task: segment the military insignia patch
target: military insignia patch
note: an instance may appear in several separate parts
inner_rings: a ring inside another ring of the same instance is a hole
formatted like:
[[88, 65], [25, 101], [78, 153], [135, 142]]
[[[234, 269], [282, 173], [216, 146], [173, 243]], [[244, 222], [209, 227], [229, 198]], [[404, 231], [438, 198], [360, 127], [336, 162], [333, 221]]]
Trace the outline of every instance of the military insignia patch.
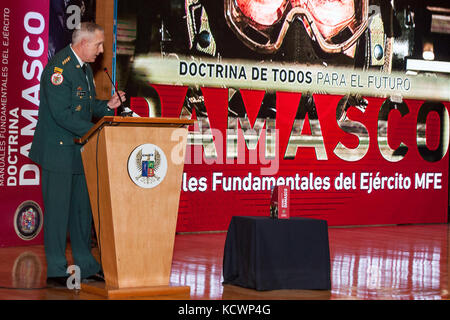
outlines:
[[160, 184], [164, 179], [166, 175], [168, 166], [167, 163], [167, 159], [163, 151], [158, 146], [151, 144], [143, 144], [134, 149], [130, 155], [128, 162], [128, 172], [131, 179], [135, 184], [142, 188], [153, 188]]
[[64, 78], [62, 74], [57, 72], [56, 72], [52, 75], [51, 80], [52, 84], [55, 85], [59, 85], [63, 83]]

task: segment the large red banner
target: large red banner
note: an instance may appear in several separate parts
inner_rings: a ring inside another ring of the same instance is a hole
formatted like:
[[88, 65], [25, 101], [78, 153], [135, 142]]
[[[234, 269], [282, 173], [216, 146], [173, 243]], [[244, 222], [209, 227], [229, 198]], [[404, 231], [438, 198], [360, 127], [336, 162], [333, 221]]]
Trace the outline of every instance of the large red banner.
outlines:
[[290, 215], [326, 219], [331, 226], [446, 222], [448, 215], [449, 71], [448, 32], [442, 28], [442, 12], [448, 12], [450, 5], [413, 2], [341, 1], [169, 0], [162, 4], [149, 2], [134, 6], [123, 0], [118, 0], [117, 23], [117, 78], [119, 87], [128, 93], [131, 108], [140, 115], [198, 119], [189, 130], [177, 228], [178, 232], [226, 230], [232, 215], [270, 215], [271, 190], [276, 184], [290, 187]]
[[42, 229], [43, 218], [39, 167], [30, 160], [28, 156], [37, 120], [39, 101], [39, 85], [41, 72], [47, 61], [48, 43], [48, 1], [39, 1], [23, 0], [19, 1], [5, 0], [0, 7], [1, 43], [0, 41], [1, 63], [0, 153], [0, 192], [1, 196], [0, 213], [0, 246], [34, 244], [42, 242]]
[[[244, 107], [239, 118], [233, 118], [229, 89], [202, 87], [206, 119], [192, 112], [198, 123], [191, 129], [187, 150], [178, 221], [178, 231], [196, 231], [225, 230], [233, 215], [269, 215], [271, 190], [276, 185], [288, 185], [291, 190], [291, 215], [326, 219], [330, 225], [358, 225], [424, 223], [441, 223], [447, 221], [448, 192], [448, 103], [406, 100], [395, 104], [387, 98], [366, 97], [367, 106], [361, 110], [352, 105], [346, 112], [346, 120], [336, 119], [344, 95], [312, 95], [316, 111], [301, 102], [302, 92], [282, 92], [270, 93], [258, 90], [239, 90], [239, 96]], [[184, 86], [153, 85], [159, 96], [163, 117], [180, 117], [191, 88]], [[277, 115], [273, 119], [263, 116], [268, 100], [272, 100]]]

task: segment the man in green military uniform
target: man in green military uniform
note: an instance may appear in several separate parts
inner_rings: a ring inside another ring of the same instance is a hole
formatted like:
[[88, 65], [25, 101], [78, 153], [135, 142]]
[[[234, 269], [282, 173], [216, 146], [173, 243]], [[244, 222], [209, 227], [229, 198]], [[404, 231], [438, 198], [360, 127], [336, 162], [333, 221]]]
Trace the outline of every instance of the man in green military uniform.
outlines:
[[[74, 142], [74, 138], [79, 138], [86, 134], [93, 125], [92, 120], [93, 116], [98, 118], [108, 115], [114, 115], [114, 109], [120, 106], [120, 98], [115, 94], [109, 101], [96, 99], [95, 87], [92, 70], [88, 63], [94, 62], [97, 56], [103, 52], [104, 32], [101, 27], [93, 23], [81, 23], [80, 27], [75, 30], [72, 37], [72, 44], [63, 49], [52, 58], [42, 72], [40, 92], [40, 103], [38, 121], [29, 157], [42, 167], [42, 191], [45, 209], [44, 224], [44, 242], [47, 265], [47, 281], [49, 285], [65, 286], [67, 278], [67, 261], [65, 256], [67, 231], [69, 230], [74, 264], [80, 267], [82, 279], [98, 279], [101, 274], [101, 267], [91, 253], [91, 228], [92, 216], [80, 152], [81, 146]], [[125, 99], [125, 92], [119, 92], [123, 102]]]

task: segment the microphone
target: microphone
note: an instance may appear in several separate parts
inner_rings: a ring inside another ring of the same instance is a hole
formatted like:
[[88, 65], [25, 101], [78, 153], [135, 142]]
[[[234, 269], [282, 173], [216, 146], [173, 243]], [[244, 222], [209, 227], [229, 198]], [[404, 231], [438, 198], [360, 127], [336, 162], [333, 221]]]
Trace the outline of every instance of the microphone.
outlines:
[[131, 110], [127, 111], [126, 109], [127, 109], [123, 104], [123, 102], [116, 86], [113, 81], [108, 72], [108, 70], [105, 66], [104, 71], [108, 77], [112, 84], [118, 97], [120, 102], [120, 106], [118, 111], [120, 111], [121, 112], [117, 112], [123, 117], [129, 117], [133, 115], [133, 111]]

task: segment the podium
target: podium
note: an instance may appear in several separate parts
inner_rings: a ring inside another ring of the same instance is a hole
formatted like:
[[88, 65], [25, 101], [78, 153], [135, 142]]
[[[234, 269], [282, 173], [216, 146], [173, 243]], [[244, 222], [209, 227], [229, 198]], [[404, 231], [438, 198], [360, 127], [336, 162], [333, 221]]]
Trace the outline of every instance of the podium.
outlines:
[[110, 116], [102, 118], [88, 133], [76, 142], [83, 144], [81, 154], [87, 183], [102, 267], [106, 283], [82, 283], [80, 290], [110, 298], [182, 294], [189, 294], [190, 288], [185, 286], [177, 287], [169, 285], [184, 160], [188, 130], [187, 126], [193, 124], [194, 120], [166, 118], [139, 118]]

